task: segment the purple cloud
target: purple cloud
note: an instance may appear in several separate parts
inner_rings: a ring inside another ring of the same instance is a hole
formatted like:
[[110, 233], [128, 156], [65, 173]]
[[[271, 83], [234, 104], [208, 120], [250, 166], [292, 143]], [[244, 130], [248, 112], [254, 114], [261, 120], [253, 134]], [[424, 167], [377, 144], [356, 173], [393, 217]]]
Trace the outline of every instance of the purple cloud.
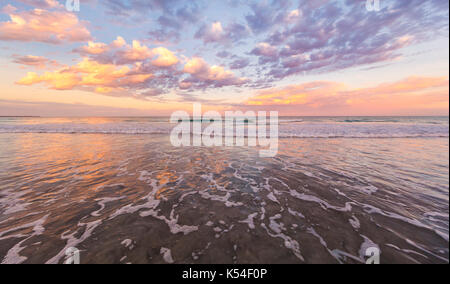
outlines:
[[[365, 7], [365, 1], [347, 1], [343, 3], [339, 1], [301, 1], [293, 14], [300, 16], [291, 19], [288, 23], [270, 33], [264, 43], [259, 44], [249, 53], [259, 57], [260, 64], [279, 62], [266, 74], [275, 78], [282, 78], [304, 72], [327, 72], [356, 66], [388, 61], [398, 58], [401, 54], [401, 49], [412, 44], [417, 43], [439, 34], [448, 36], [448, 1], [423, 1], [413, 0], [389, 1], [382, 1], [382, 10], [370, 12]], [[261, 15], [261, 19], [252, 23], [251, 26], [266, 27], [258, 21], [269, 23], [268, 16]]]
[[290, 5], [290, 1], [286, 0], [272, 0], [271, 2], [263, 1], [258, 1], [250, 3], [251, 13], [245, 17], [248, 24], [254, 33], [260, 33], [266, 31], [271, 28], [280, 23]]
[[238, 23], [232, 23], [225, 27], [221, 24], [223, 23], [217, 21], [212, 23], [208, 25], [204, 24], [198, 30], [195, 35], [195, 39], [202, 39], [205, 44], [212, 43], [220, 43], [224, 44], [235, 43], [246, 39], [250, 33], [247, 27]]
[[238, 69], [242, 69], [246, 67], [250, 64], [250, 59], [246, 58], [239, 58], [230, 63], [230, 68], [234, 70]]

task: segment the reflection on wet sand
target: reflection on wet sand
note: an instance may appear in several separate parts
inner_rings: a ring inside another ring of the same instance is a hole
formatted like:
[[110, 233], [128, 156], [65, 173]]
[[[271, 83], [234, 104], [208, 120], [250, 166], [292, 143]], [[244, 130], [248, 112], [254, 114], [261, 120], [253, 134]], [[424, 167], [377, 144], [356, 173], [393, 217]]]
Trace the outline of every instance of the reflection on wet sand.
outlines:
[[67, 247], [75, 247], [81, 250], [81, 263], [360, 263], [365, 261], [365, 248], [378, 247], [381, 251], [381, 261], [385, 263], [448, 263], [448, 140], [443, 138], [393, 139], [287, 139], [280, 141], [280, 154], [274, 158], [260, 158], [256, 148], [173, 148], [165, 135], [33, 134], [0, 134], [0, 262], [5, 263], [63, 263]]

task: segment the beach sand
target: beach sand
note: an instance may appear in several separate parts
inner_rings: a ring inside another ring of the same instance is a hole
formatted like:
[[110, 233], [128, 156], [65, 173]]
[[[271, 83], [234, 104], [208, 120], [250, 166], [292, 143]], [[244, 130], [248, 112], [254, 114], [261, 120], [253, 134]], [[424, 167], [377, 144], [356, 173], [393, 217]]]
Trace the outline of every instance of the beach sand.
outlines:
[[280, 152], [275, 158], [260, 158], [257, 148], [241, 147], [197, 147], [177, 148], [170, 145], [167, 135], [135, 135], [10, 133], [0, 135], [0, 260], [4, 263], [63, 263], [67, 247], [75, 247], [81, 251], [81, 263], [364, 263], [367, 259], [365, 252], [368, 247], [379, 247], [381, 263], [448, 263], [448, 138], [346, 139], [280, 139]]

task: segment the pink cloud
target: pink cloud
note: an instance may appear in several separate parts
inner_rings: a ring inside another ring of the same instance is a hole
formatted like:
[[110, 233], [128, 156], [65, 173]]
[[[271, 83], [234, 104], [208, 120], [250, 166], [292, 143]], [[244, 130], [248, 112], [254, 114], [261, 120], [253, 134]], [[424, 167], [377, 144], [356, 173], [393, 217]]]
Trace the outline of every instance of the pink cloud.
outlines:
[[183, 83], [192, 83], [196, 82], [200, 84], [209, 82], [211, 84], [217, 86], [242, 85], [248, 82], [248, 79], [235, 76], [231, 71], [225, 69], [221, 66], [216, 66], [218, 65], [210, 66], [203, 58], [195, 57], [189, 60], [188, 60], [184, 67], [183, 72], [190, 74], [192, 76], [193, 80], [186, 79]]
[[22, 65], [35, 67], [40, 68], [44, 68], [48, 66], [58, 66], [59, 64], [55, 61], [46, 58], [41, 56], [37, 56], [29, 55], [23, 56], [13, 55], [13, 62]]
[[39, 8], [54, 8], [59, 6], [60, 5], [58, 1], [56, 0], [18, 0], [16, 1], [21, 2], [28, 5]]
[[213, 43], [220, 43], [224, 44], [235, 43], [245, 38], [249, 35], [249, 31], [248, 27], [238, 23], [231, 23], [225, 26], [223, 26], [221, 22], [217, 21], [207, 25], [202, 25], [196, 33], [194, 37], [198, 39], [203, 39], [204, 44]]
[[372, 87], [354, 89], [336, 82], [314, 82], [303, 84], [287, 86], [283, 88], [275, 88], [262, 91], [245, 102], [249, 108], [270, 108], [278, 110], [288, 115], [383, 115], [421, 113], [425, 115], [429, 113], [448, 113], [449, 103], [449, 82], [447, 77], [410, 77], [400, 81], [382, 84]]
[[9, 21], [0, 23], [0, 40], [32, 42], [42, 42], [54, 44], [60, 44], [66, 42], [79, 42], [91, 40], [91, 35], [84, 21], [80, 21], [75, 14], [64, 11], [50, 11], [39, 9], [19, 12], [9, 9]]
[[98, 43], [91, 41], [89, 41], [87, 46], [83, 46], [75, 50], [78, 52], [83, 54], [96, 55], [102, 54], [106, 52], [108, 50], [108, 46], [106, 44], [102, 43]]

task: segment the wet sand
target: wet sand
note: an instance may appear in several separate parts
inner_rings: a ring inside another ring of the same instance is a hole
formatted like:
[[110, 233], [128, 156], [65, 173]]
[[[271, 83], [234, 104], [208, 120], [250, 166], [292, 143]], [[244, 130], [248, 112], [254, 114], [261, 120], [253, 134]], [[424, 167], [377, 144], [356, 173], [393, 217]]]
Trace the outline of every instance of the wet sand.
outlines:
[[81, 263], [364, 263], [366, 247], [379, 247], [382, 263], [448, 263], [448, 140], [444, 138], [392, 139], [286, 139], [280, 140], [280, 154], [274, 158], [260, 158], [256, 148], [229, 148], [223, 147], [173, 148], [164, 135], [26, 134], [0, 134], [2, 144], [0, 174], [0, 259], [2, 263], [63, 263], [67, 247], [75, 247], [81, 250]]

